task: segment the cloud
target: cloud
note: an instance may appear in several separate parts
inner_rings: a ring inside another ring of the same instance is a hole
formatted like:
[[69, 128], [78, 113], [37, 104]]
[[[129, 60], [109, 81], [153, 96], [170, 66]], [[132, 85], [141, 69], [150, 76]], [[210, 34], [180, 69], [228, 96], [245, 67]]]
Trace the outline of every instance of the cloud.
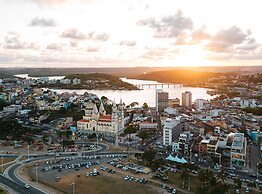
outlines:
[[233, 50], [233, 49], [232, 45], [226, 42], [218, 41], [209, 41], [211, 42], [207, 43], [208, 44], [204, 46], [205, 49], [209, 51], [216, 52], [232, 52]]
[[119, 44], [119, 45], [124, 46], [130, 46], [131, 47], [136, 45], [136, 41], [135, 41], [123, 40], [125, 41], [121, 41]]
[[155, 18], [150, 18], [143, 20], [138, 21], [137, 23], [138, 25], [147, 26], [153, 29], [155, 33], [155, 37], [162, 38], [172, 38], [177, 37], [184, 32], [189, 30], [189, 31], [193, 29], [193, 23], [191, 19], [192, 18], [184, 17], [182, 11], [178, 10], [176, 14], [164, 17], [159, 20]]
[[207, 50], [213, 52], [231, 52], [233, 53], [237, 51], [237, 49], [250, 50], [254, 49], [258, 46], [252, 38], [250, 38], [251, 33], [250, 31], [244, 32], [238, 27], [236, 26], [232, 26], [232, 27], [218, 31], [215, 35], [209, 37], [209, 42], [203, 47]]
[[40, 47], [35, 43], [24, 42], [20, 40], [20, 35], [18, 33], [14, 32], [9, 32], [7, 36], [5, 38], [5, 42], [3, 46], [4, 48], [9, 49], [37, 49]]
[[106, 33], [97, 34], [94, 32], [92, 32], [88, 34], [88, 39], [99, 41], [103, 41], [101, 42], [107, 41], [110, 37], [110, 35]]
[[231, 58], [233, 57], [231, 53], [212, 53], [208, 54], [205, 58], [209, 60], [220, 61], [233, 59]]
[[63, 32], [62, 31], [61, 37], [66, 38], [68, 38], [76, 40], [86, 40], [86, 39], [98, 41], [105, 41], [109, 39], [110, 35], [105, 33], [103, 33], [99, 34], [94, 32], [85, 33], [78, 31], [80, 30], [75, 29], [71, 28], [73, 29], [68, 29]]
[[78, 40], [83, 40], [87, 38], [87, 36], [83, 33], [79, 31], [76, 29], [69, 29], [65, 30], [63, 33], [62, 31], [61, 37], [66, 38], [68, 38]]
[[191, 35], [191, 39], [192, 38], [190, 42], [192, 43], [190, 44], [197, 44], [204, 40], [206, 40], [210, 39], [210, 37], [209, 33], [206, 32], [204, 28], [199, 28], [201, 29], [194, 30]]
[[219, 31], [213, 38], [214, 40], [219, 41], [226, 42], [230, 44], [239, 44], [244, 42], [250, 34], [250, 32], [246, 33], [243, 32], [239, 27], [235, 26], [232, 27], [228, 29]]
[[52, 27], [57, 26], [57, 22], [56, 24], [55, 20], [47, 18], [43, 18], [35, 17], [37, 18], [33, 18], [30, 24], [29, 25], [29, 26], [33, 26], [33, 27], [37, 26], [42, 27]]
[[88, 47], [87, 49], [86, 47], [86, 52], [96, 52], [100, 51], [100, 48], [98, 47]]
[[62, 50], [62, 46], [60, 44], [54, 43], [49, 44], [46, 48], [52, 50]]
[[78, 42], [74, 41], [70, 41], [69, 43], [70, 47], [77, 47], [78, 46]]
[[25, 0], [23, 1], [31, 2], [35, 3], [40, 6], [54, 6], [61, 5], [67, 2], [67, 0]]

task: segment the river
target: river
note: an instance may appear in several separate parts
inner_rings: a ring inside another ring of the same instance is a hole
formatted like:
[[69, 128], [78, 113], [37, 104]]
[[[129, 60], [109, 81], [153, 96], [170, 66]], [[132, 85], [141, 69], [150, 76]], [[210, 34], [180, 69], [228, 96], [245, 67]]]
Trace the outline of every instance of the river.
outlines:
[[[182, 92], [189, 91], [191, 91], [192, 95], [192, 99], [194, 102], [194, 100], [199, 98], [209, 100], [215, 97], [213, 96], [209, 96], [211, 95], [207, 94], [208, 88], [187, 87], [179, 85], [171, 86], [163, 85], [163, 89], [161, 85], [156, 86], [158, 87], [152, 86], [149, 89], [149, 86], [144, 86], [142, 90], [88, 90], [82, 89], [78, 90], [70, 89], [52, 89], [50, 90], [55, 91], [60, 94], [60, 93], [67, 92], [75, 92], [78, 94], [83, 94], [86, 92], [96, 94], [100, 99], [103, 95], [110, 99], [115, 100], [117, 104], [120, 100], [122, 97], [122, 101], [127, 105], [133, 102], [138, 102], [140, 106], [141, 105], [145, 102], [151, 107], [155, 106], [155, 95], [156, 89], [162, 89], [166, 92], [170, 93], [169, 94], [169, 99], [175, 98], [179, 98], [181, 101], [182, 93]], [[155, 81], [141, 80], [121, 78], [123, 81], [136, 85], [147, 84], [162, 84], [160, 83]], [[51, 76], [53, 77], [48, 77], [51, 79], [61, 79], [65, 76]], [[21, 77], [21, 75], [16, 75], [17, 77]], [[31, 78], [27, 76], [28, 77], [23, 77], [26, 78]], [[38, 77], [34, 77], [35, 80]]]

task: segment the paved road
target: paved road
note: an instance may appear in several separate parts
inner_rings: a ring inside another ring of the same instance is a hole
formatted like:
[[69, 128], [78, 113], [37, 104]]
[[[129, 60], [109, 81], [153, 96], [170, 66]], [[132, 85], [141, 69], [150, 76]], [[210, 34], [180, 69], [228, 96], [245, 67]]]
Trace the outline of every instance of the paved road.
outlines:
[[[22, 165], [21, 163], [15, 163], [17, 164], [13, 164], [7, 171], [7, 175], [11, 178], [9, 179], [1, 175], [0, 180], [2, 183], [8, 186], [18, 193], [25, 194], [46, 194], [46, 192], [40, 190], [32, 186], [28, 189], [25, 188], [25, 182], [24, 182], [17, 177], [15, 171], [18, 167]], [[127, 152], [114, 152], [110, 153], [106, 152], [108, 148], [108, 146], [104, 144], [100, 144], [98, 145], [102, 148], [100, 150], [95, 152], [96, 155], [117, 154], [127, 154]], [[54, 157], [54, 154], [44, 154], [40, 155], [37, 155], [29, 157], [31, 158], [30, 162], [32, 161], [43, 160], [45, 159]], [[65, 157], [69, 155], [76, 154], [74, 153], [66, 153], [68, 154], [61, 153], [59, 157]], [[84, 155], [92, 155], [95, 153], [93, 152], [81, 152], [83, 156]], [[130, 152], [130, 154], [134, 154], [136, 152]], [[81, 143], [84, 144], [91, 144], [89, 143]]]
[[[16, 168], [18, 168], [21, 164], [20, 165], [19, 163], [14, 165], [7, 171], [8, 175], [12, 181], [16, 183], [16, 184], [20, 186], [20, 187], [18, 190], [16, 187], [12, 187], [10, 186], [11, 188], [19, 193], [21, 193], [23, 194], [24, 190], [27, 194], [31, 193], [29, 194], [46, 194], [46, 192], [43, 192], [38, 189], [31, 186], [30, 187], [29, 189], [24, 188], [25, 184], [23, 181], [22, 181], [17, 177], [15, 172]], [[22, 192], [20, 190], [22, 186], [23, 190]], [[40, 159], [39, 157], [38, 159]]]
[[31, 187], [32, 188], [27, 189], [23, 186], [25, 185], [24, 183], [20, 183], [20, 184], [3, 176], [4, 175], [0, 175], [0, 182], [5, 185], [11, 188], [15, 191], [20, 194], [45, 194], [42, 192], [36, 191], [35, 189]]

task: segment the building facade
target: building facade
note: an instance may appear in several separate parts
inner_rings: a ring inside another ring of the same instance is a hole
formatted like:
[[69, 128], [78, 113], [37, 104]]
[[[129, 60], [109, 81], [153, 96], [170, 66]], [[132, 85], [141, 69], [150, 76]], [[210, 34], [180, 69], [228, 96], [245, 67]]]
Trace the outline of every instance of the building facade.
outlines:
[[187, 92], [183, 92], [182, 95], [182, 106], [187, 108], [191, 108], [192, 106], [192, 93], [189, 91], [185, 91]]
[[177, 119], [167, 118], [165, 121], [163, 129], [163, 145], [168, 146], [172, 145], [172, 142], [178, 137], [182, 130], [181, 129], [181, 121]]
[[79, 132], [83, 134], [91, 132], [91, 131], [101, 133], [117, 133], [123, 130], [124, 128], [124, 124], [125, 120], [124, 115], [124, 107], [121, 101], [118, 106], [117, 106], [114, 101], [112, 109], [112, 115], [107, 115], [102, 102], [101, 103], [99, 110], [97, 109], [97, 105], [91, 101], [89, 101], [86, 106], [85, 113], [85, 114], [82, 119], [77, 122], [77, 128]]
[[169, 96], [168, 92], [164, 92], [163, 90], [156, 90], [156, 111], [159, 112], [163, 112], [165, 108], [169, 107], [168, 106], [168, 102], [169, 102], [168, 100]]

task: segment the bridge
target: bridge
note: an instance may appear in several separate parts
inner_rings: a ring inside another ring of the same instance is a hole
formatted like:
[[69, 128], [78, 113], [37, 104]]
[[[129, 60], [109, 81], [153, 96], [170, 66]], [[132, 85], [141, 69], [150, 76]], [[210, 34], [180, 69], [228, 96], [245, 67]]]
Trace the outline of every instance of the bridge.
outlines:
[[155, 83], [153, 84], [135, 84], [135, 86], [136, 86], [140, 89], [144, 89], [145, 87], [149, 88], [153, 87], [151, 88], [171, 88], [171, 87], [173, 88], [178, 87], [182, 87], [182, 84], [166, 83]]

